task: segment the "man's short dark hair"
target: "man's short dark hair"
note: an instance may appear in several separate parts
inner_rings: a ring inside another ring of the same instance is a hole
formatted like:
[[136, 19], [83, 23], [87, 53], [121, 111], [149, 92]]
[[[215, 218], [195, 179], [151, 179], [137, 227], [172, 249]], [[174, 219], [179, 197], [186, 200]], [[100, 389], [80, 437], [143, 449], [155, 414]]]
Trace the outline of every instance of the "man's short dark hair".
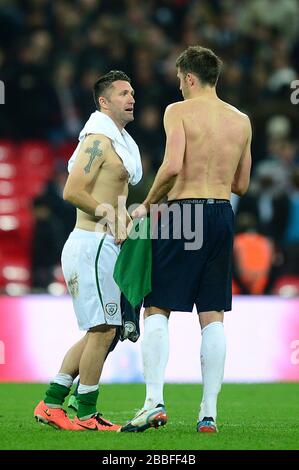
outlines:
[[113, 82], [120, 80], [126, 81], [130, 83], [131, 83], [131, 81], [129, 77], [123, 72], [118, 70], [111, 70], [106, 74], [100, 77], [95, 83], [93, 89], [93, 95], [95, 104], [97, 109], [100, 110], [100, 106], [98, 101], [100, 96], [107, 94], [107, 91], [113, 86]]
[[181, 53], [176, 62], [176, 67], [184, 74], [192, 73], [197, 76], [200, 81], [203, 85], [215, 86], [221, 71], [222, 66], [222, 62], [220, 58], [210, 49], [204, 48], [200, 46], [191, 46]]

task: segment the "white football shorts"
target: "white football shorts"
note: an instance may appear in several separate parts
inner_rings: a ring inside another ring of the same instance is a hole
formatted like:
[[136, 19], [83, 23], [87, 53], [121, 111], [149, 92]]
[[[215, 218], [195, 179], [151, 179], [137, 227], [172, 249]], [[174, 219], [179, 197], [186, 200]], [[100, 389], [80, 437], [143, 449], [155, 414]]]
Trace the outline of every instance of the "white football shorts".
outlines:
[[103, 324], [114, 325], [121, 325], [122, 321], [120, 305], [120, 291], [113, 278], [113, 273], [116, 260], [120, 251], [120, 247], [114, 243], [114, 239], [111, 235], [100, 232], [89, 231], [75, 228], [71, 233], [63, 248], [61, 260], [64, 277], [71, 295], [75, 312], [80, 330], [87, 330], [92, 327]]

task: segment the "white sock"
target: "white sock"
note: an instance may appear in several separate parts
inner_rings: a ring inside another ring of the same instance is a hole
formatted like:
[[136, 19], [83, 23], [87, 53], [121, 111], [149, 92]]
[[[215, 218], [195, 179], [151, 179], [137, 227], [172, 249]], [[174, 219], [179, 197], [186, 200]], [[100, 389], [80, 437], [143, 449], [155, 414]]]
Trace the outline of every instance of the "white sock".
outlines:
[[59, 373], [54, 377], [53, 382], [59, 384], [68, 388], [72, 388], [71, 387], [73, 383], [73, 377], [68, 374], [63, 373]]
[[164, 375], [168, 359], [169, 348], [168, 327], [168, 321], [167, 317], [161, 314], [153, 314], [146, 318], [144, 322], [144, 336], [142, 344], [142, 351], [143, 369], [146, 386], [146, 397], [144, 405], [144, 409], [150, 409], [155, 407], [159, 404], [164, 404], [163, 392], [164, 380]]
[[216, 422], [217, 410], [217, 396], [220, 391], [223, 379], [226, 350], [226, 344], [223, 323], [221, 322], [212, 322], [202, 329], [202, 341], [200, 354], [201, 360], [202, 377], [203, 385], [203, 395], [199, 415], [199, 420], [201, 420], [205, 417], [212, 417]]
[[85, 394], [93, 392], [97, 390], [98, 390], [99, 385], [98, 384], [94, 385], [85, 385], [80, 383], [78, 389], [78, 394]]

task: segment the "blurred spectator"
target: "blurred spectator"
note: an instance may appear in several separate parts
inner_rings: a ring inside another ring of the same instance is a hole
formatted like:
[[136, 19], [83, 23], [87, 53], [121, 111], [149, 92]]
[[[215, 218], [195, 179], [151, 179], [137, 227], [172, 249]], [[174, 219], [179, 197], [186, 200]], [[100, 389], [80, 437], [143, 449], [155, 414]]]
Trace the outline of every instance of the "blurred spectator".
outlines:
[[289, 137], [291, 132], [291, 124], [290, 119], [283, 115], [275, 115], [268, 119], [266, 123], [266, 133], [268, 138], [272, 140], [274, 140], [285, 139]]
[[243, 93], [245, 92], [244, 85], [244, 73], [242, 68], [240, 64], [233, 62], [228, 62], [224, 68], [224, 73], [221, 82], [221, 88], [224, 100], [230, 102], [234, 103], [234, 105], [238, 107], [242, 106], [243, 100]]
[[81, 71], [79, 82], [76, 87], [76, 101], [80, 110], [80, 114], [83, 122], [86, 122], [90, 115], [94, 107], [93, 97], [91, 91], [95, 82], [103, 73], [101, 69], [97, 69], [93, 67], [89, 67]]
[[284, 272], [289, 275], [295, 275], [299, 276], [299, 169], [295, 169], [292, 175], [292, 188], [289, 195], [289, 215], [288, 217], [284, 235], [283, 244], [285, 256]]
[[237, 215], [244, 212], [252, 214], [256, 219], [259, 233], [271, 238], [278, 244], [282, 241], [285, 230], [288, 217], [289, 201], [288, 197], [280, 178], [280, 170], [271, 162], [267, 163], [265, 162], [259, 169], [255, 180], [253, 180], [247, 194], [240, 199], [237, 209]]
[[78, 115], [78, 111], [75, 100], [74, 85], [74, 76], [75, 70], [73, 65], [70, 61], [62, 60], [56, 66], [54, 70], [53, 87], [56, 95], [57, 105], [57, 114], [53, 118], [53, 122], [50, 136], [52, 141], [56, 143], [77, 137], [82, 127], [82, 122]]
[[68, 202], [63, 199], [63, 191], [68, 175], [65, 163], [59, 161], [56, 165], [55, 172], [53, 178], [49, 181], [47, 186], [44, 191], [42, 196], [45, 197], [50, 208], [52, 213], [59, 219], [61, 226], [62, 230], [63, 244], [64, 244], [75, 225], [76, 219], [76, 212], [75, 207]]
[[53, 88], [48, 76], [49, 70], [49, 57], [52, 46], [52, 39], [50, 35], [47, 31], [42, 30], [31, 34], [20, 46], [18, 53], [18, 59], [14, 67], [6, 88], [7, 98], [7, 103], [13, 113], [12, 116], [13, 123], [12, 135], [16, 140], [32, 138], [47, 138], [51, 123], [52, 117], [55, 112], [56, 102]]
[[296, 79], [297, 75], [295, 69], [291, 65], [287, 57], [287, 56], [280, 54], [273, 58], [273, 71], [269, 77], [268, 81], [267, 86], [271, 93], [276, 94], [282, 92], [286, 89], [288, 93], [290, 86], [291, 82]]
[[[294, 242], [299, 244], [299, 169], [295, 169], [292, 175], [292, 186], [289, 197], [289, 215], [284, 236], [284, 243], [292, 243]], [[299, 271], [299, 262], [298, 264], [298, 273]]]
[[239, 214], [236, 220], [236, 228], [237, 232], [234, 239], [233, 260], [233, 294], [251, 294], [258, 295], [266, 292], [270, 279], [270, 273], [273, 265], [274, 257], [274, 247], [269, 238], [257, 232], [256, 220], [254, 216], [245, 212]]
[[153, 167], [156, 172], [159, 167], [163, 157], [164, 145], [165, 135], [164, 137], [163, 125], [161, 121], [161, 116], [159, 110], [159, 108], [153, 105], [149, 105], [144, 107], [138, 115], [136, 126], [136, 134], [135, 132], [136, 139], [145, 150], [150, 153]]
[[141, 152], [143, 172], [143, 176], [141, 181], [136, 185], [130, 188], [128, 197], [127, 202], [128, 207], [133, 204], [142, 203], [145, 199], [153, 183], [155, 177], [155, 173], [152, 168], [152, 157], [150, 153], [145, 150], [141, 148]]
[[64, 243], [63, 230], [60, 220], [52, 213], [51, 204], [46, 196], [39, 196], [33, 202], [33, 215], [35, 220], [32, 244], [32, 285], [34, 289], [46, 289], [53, 280], [54, 278], [54, 270], [56, 265], [60, 264], [61, 251]]
[[242, 9], [241, 22], [242, 27], [247, 33], [250, 31], [254, 32], [256, 24], [259, 23], [264, 26], [269, 26], [278, 30], [291, 42], [296, 36], [298, 32], [298, 24], [299, 6], [297, 0], [251, 0], [246, 3], [246, 7]]

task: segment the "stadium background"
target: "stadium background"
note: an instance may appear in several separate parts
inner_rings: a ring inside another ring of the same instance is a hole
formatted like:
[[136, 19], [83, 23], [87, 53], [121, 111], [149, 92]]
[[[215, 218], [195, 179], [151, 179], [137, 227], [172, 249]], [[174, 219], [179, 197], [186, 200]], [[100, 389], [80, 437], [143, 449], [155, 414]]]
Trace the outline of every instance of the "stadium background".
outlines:
[[[51, 2], [47, 0], [0, 0], [0, 78], [4, 85], [5, 102], [0, 107], [0, 381], [47, 381], [57, 369], [63, 352], [78, 334], [59, 264], [61, 249], [73, 225], [75, 211], [62, 198], [62, 189], [67, 176], [66, 163], [74, 148], [79, 131], [94, 108], [91, 89], [96, 78], [112, 68], [123, 70], [131, 76], [136, 93], [135, 121], [127, 128], [140, 146], [145, 178], [130, 193], [129, 203], [142, 202], [163, 156], [164, 138], [162, 119], [165, 107], [171, 102], [181, 100], [174, 66], [175, 58], [188, 45], [199, 44], [213, 49], [224, 60], [224, 69], [218, 85], [218, 95], [251, 116], [253, 128], [253, 161], [252, 182], [248, 193], [242, 200], [232, 199], [236, 215], [237, 243], [234, 260], [235, 288], [234, 313], [226, 315], [229, 351], [225, 381], [299, 381], [299, 325], [298, 321], [299, 265], [299, 155], [298, 144], [299, 106], [296, 91], [291, 84], [299, 78], [299, 0], [226, 0], [204, 1], [170, 0], [84, 0]], [[167, 381], [199, 382], [199, 331], [195, 332], [195, 315], [188, 317], [186, 331], [182, 327], [182, 315], [172, 319], [172, 357], [167, 372]], [[139, 341], [136, 345], [122, 343], [108, 361], [104, 373], [104, 381], [141, 381]], [[46, 354], [55, 348], [50, 361]]]

